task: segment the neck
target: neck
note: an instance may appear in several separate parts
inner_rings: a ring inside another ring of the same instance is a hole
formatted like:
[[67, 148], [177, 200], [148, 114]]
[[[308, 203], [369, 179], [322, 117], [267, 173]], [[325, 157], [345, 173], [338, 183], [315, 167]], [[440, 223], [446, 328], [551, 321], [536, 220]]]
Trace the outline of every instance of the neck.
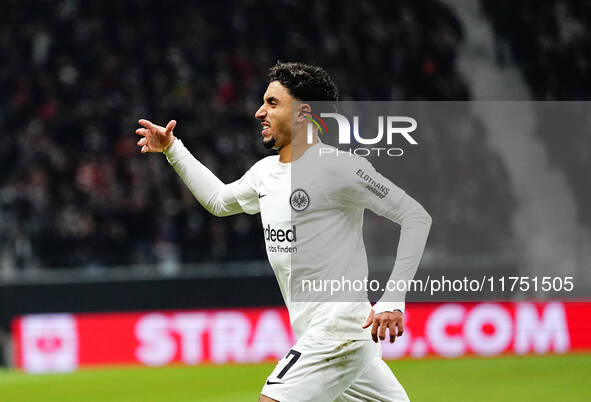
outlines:
[[307, 141], [295, 140], [305, 138], [305, 136], [297, 136], [293, 141], [280, 148], [278, 151], [279, 155], [279, 161], [282, 163], [289, 163], [298, 159], [303, 156], [307, 149], [318, 142], [318, 138], [315, 136], [312, 144], [308, 144]]
[[291, 143], [290, 143], [278, 149], [279, 157], [279, 161], [282, 163], [290, 163], [291, 161]]

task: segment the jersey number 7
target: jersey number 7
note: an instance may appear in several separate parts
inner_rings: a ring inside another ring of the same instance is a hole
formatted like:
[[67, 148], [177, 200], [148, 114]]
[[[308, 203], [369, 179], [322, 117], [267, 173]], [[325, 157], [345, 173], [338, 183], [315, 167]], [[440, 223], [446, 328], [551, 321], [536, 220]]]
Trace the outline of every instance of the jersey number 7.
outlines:
[[291, 356], [293, 356], [291, 360], [288, 363], [281, 371], [277, 376], [278, 379], [282, 379], [287, 372], [297, 361], [300, 357], [301, 353], [295, 350], [291, 349], [286, 355], [286, 359], [290, 357]]

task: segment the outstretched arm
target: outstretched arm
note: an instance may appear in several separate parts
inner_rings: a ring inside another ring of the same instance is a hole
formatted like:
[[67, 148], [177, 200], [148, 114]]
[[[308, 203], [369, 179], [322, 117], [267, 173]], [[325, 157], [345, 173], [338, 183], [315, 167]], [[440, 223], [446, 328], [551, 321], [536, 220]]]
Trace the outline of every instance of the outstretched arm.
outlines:
[[138, 122], [143, 128], [136, 129], [136, 133], [142, 137], [137, 144], [142, 153], [151, 152], [163, 152], [177, 173], [201, 205], [211, 213], [217, 216], [225, 216], [243, 212], [243, 210], [238, 202], [230, 185], [225, 184], [191, 154], [178, 138], [175, 138], [172, 131], [176, 125], [176, 121], [172, 120], [164, 127], [156, 125], [147, 120], [142, 119]]

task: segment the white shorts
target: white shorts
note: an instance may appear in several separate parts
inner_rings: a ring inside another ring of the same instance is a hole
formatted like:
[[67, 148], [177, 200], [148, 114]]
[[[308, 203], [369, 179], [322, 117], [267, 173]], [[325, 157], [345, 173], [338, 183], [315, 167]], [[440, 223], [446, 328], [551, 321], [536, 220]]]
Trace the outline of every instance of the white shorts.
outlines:
[[409, 400], [403, 388], [390, 369], [382, 359], [380, 345], [370, 341], [326, 341], [301, 338], [286, 356], [280, 360], [266, 382], [261, 393], [266, 396], [281, 402], [302, 402], [386, 401], [400, 402]]

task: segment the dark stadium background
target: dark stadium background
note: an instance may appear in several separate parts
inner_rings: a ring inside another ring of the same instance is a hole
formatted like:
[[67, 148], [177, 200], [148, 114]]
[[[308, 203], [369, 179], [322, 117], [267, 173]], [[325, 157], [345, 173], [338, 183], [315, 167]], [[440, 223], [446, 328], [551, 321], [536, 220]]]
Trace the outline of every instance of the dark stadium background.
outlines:
[[[28, 1], [1, 0], [0, 36], [0, 331], [1, 364], [10, 365], [10, 320], [21, 314], [53, 312], [87, 312], [281, 305], [281, 297], [266, 258], [259, 216], [240, 215], [222, 219], [211, 216], [200, 207], [161, 155], [141, 155], [135, 145], [137, 118], [144, 117], [161, 124], [173, 118], [179, 122], [175, 133], [199, 159], [225, 182], [236, 180], [257, 160], [269, 154], [260, 144], [255, 113], [267, 84], [266, 72], [278, 60], [319, 64], [334, 76], [343, 100], [458, 101], [588, 101], [591, 97], [591, 3], [587, 1], [442, 1], [438, 0], [346, 2], [250, 1]], [[481, 121], [470, 117], [466, 134], [445, 130], [430, 140], [430, 148], [442, 151], [430, 154], [424, 163], [402, 162], [392, 179], [424, 205], [434, 219], [421, 273], [466, 272], [475, 264], [491, 273], [519, 273], [521, 257], [515, 219], [523, 205], [513, 174]], [[552, 172], [560, 176], [575, 200], [578, 262], [577, 273], [589, 269], [586, 240], [591, 229], [589, 174], [591, 167], [591, 136], [543, 129], [536, 140], [547, 156]], [[460, 67], [459, 57], [470, 38], [457, 9], [465, 4], [492, 27], [493, 50], [491, 65], [497, 74], [515, 71], [525, 89], [524, 95], [499, 90], [488, 95], [476, 94], [468, 69]]]

